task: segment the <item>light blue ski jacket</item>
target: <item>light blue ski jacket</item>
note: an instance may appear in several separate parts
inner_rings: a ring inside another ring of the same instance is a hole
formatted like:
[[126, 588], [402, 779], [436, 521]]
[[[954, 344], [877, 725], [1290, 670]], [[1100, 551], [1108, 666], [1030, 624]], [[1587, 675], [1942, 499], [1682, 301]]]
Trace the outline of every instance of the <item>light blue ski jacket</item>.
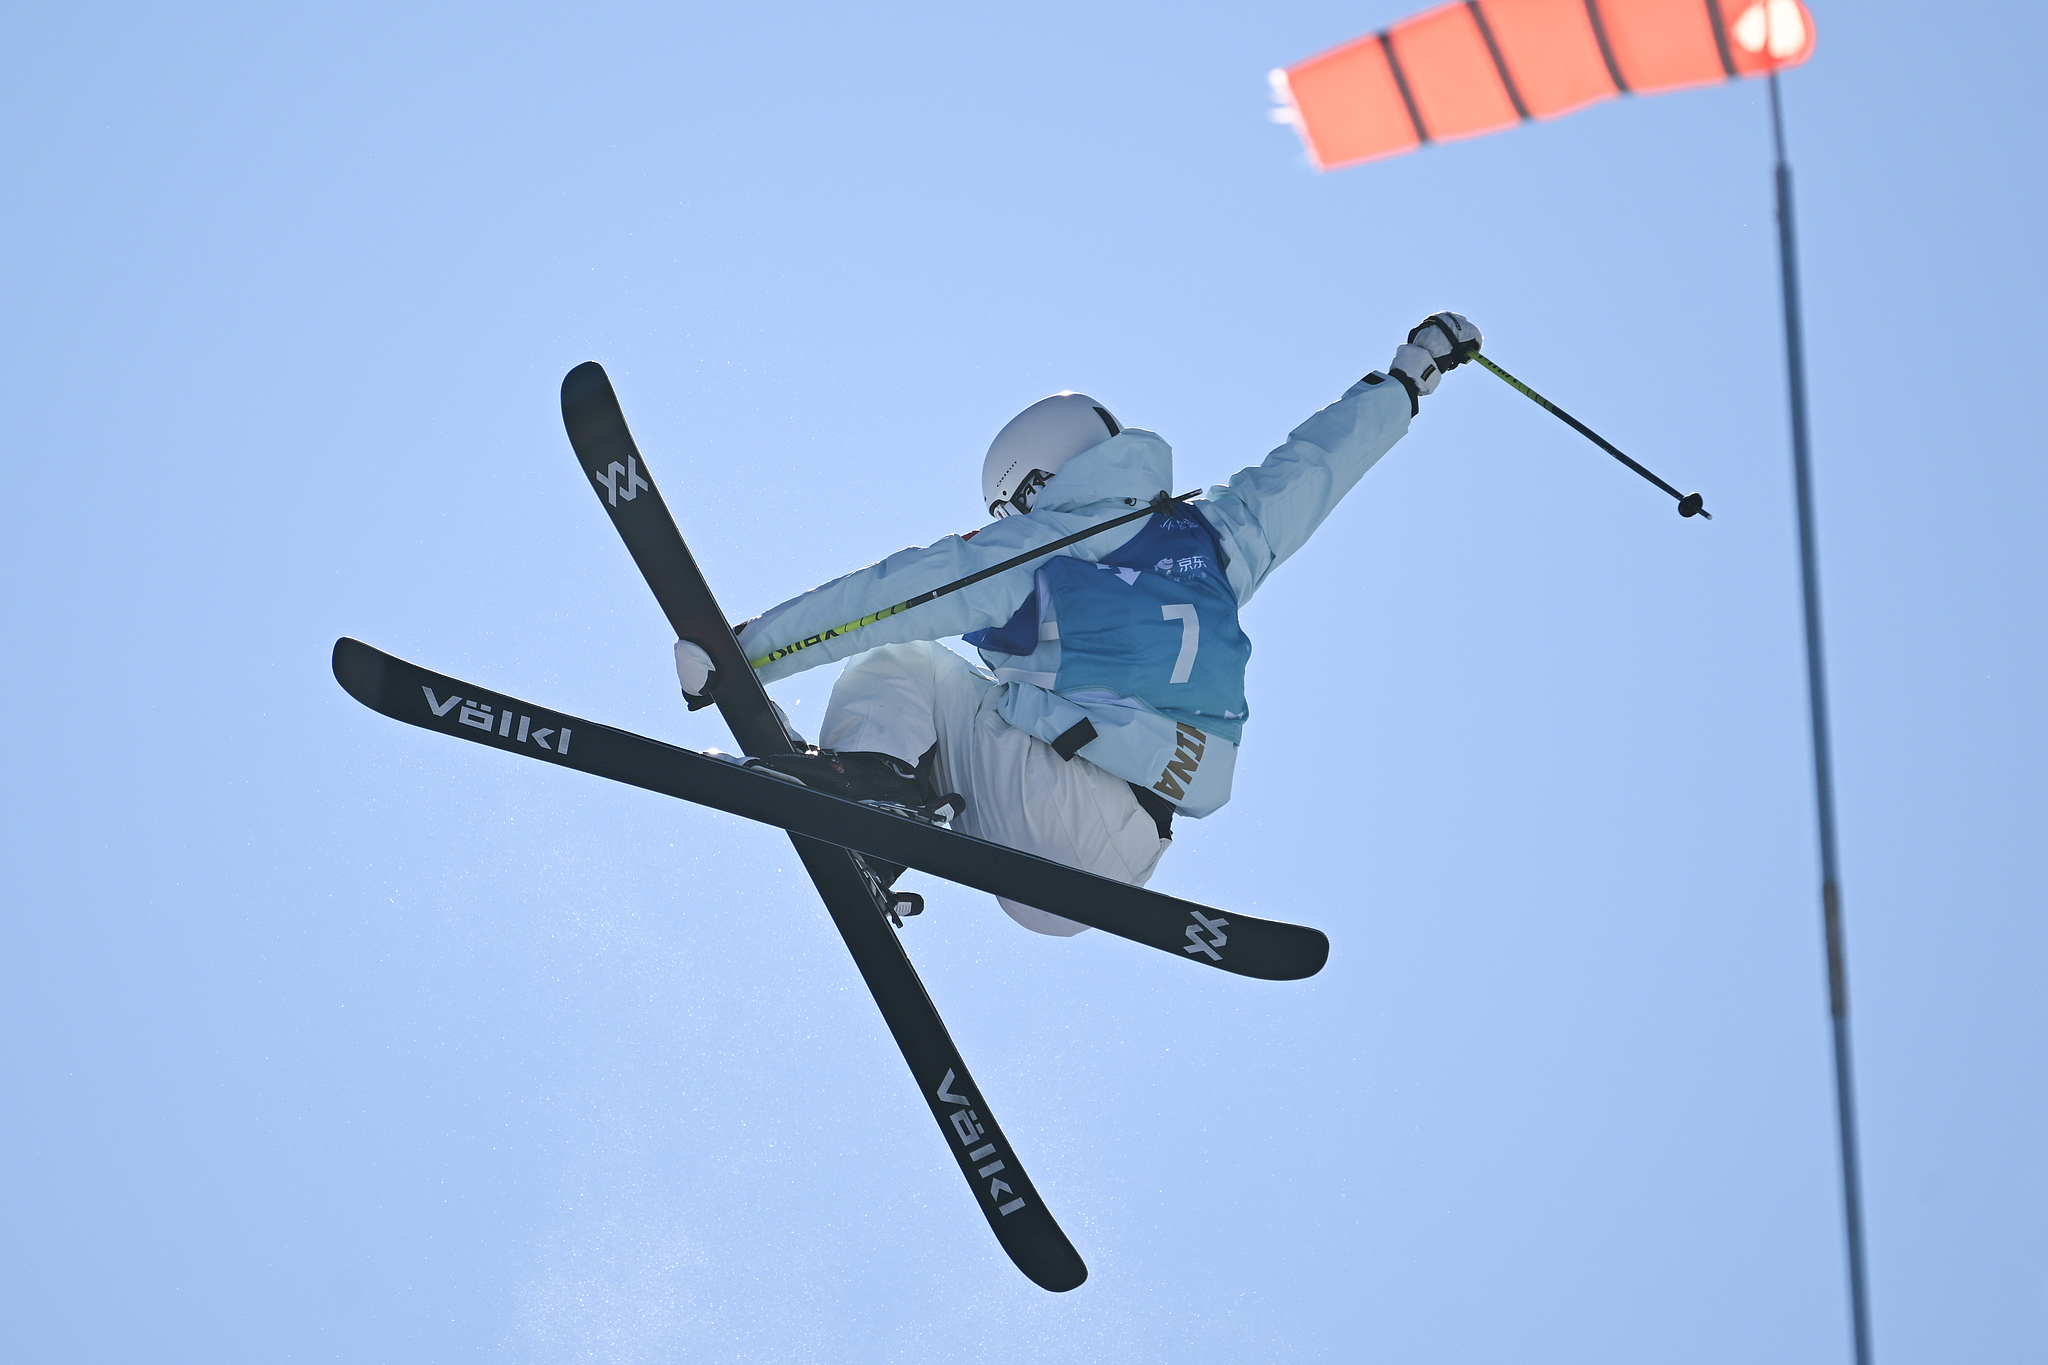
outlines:
[[[998, 520], [969, 536], [949, 536], [928, 547], [906, 549], [779, 605], [739, 627], [747, 655], [761, 657], [1139, 507], [1173, 488], [1171, 448], [1155, 432], [1130, 428], [1075, 457], [1041, 490], [1030, 513]], [[1348, 491], [1408, 429], [1412, 409], [1405, 387], [1374, 374], [1297, 427], [1282, 446], [1193, 503], [1217, 537], [1229, 589], [1241, 608], [1279, 564], [1298, 551]], [[1096, 733], [1078, 755], [1131, 783], [1159, 790], [1186, 816], [1208, 815], [1228, 801], [1237, 744], [1163, 716], [1142, 702], [1098, 687], [1063, 695], [1008, 670], [997, 705], [1006, 720], [1051, 743], [1086, 718]], [[759, 668], [764, 683], [886, 644], [938, 639], [1006, 625], [1036, 586], [1042, 562], [1029, 563], [918, 607], [797, 650]], [[1058, 552], [1086, 563], [1109, 558], [1152, 524], [1143, 517]]]

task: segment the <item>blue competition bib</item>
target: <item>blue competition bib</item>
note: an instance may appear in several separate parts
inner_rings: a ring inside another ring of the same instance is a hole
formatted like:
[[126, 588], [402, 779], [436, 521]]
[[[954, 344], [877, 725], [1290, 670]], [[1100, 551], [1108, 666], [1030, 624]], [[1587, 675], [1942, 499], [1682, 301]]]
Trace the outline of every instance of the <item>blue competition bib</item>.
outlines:
[[1050, 690], [1063, 694], [1085, 689], [1102, 689], [1140, 701], [1163, 716], [1237, 743], [1248, 711], [1243, 688], [1251, 644], [1238, 625], [1237, 604], [1224, 573], [1223, 555], [1213, 530], [1195, 507], [1182, 505], [1155, 515], [1138, 535], [1100, 563], [1064, 556], [1053, 557], [1039, 570], [1034, 591], [1005, 626], [975, 632], [963, 638], [985, 652], [1032, 657], [1031, 665], [1053, 675]]

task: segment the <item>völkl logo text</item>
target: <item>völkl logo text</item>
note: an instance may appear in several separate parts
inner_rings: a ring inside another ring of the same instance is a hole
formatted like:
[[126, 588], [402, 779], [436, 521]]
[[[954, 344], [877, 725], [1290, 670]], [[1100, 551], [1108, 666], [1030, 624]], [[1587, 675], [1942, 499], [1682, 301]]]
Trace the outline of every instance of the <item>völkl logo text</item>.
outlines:
[[[460, 724], [474, 727], [521, 743], [532, 742], [542, 749], [561, 754], [568, 754], [572, 734], [570, 728], [533, 728], [531, 716], [516, 716], [509, 705], [495, 713], [492, 704], [460, 698], [459, 694], [452, 694], [445, 699], [437, 698], [432, 689], [423, 685], [422, 690], [432, 714], [438, 718], [446, 718], [459, 704], [461, 708], [456, 718]], [[549, 743], [549, 736], [555, 737], [553, 745]]]

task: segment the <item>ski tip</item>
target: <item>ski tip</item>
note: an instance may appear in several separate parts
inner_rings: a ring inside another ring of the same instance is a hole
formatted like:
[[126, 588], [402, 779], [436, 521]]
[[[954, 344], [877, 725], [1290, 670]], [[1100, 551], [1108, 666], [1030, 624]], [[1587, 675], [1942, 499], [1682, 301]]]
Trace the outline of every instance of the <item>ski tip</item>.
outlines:
[[1088, 1273], [1085, 1264], [1081, 1263], [1076, 1255], [1074, 1271], [1069, 1275], [1034, 1280], [1040, 1287], [1054, 1293], [1065, 1293], [1077, 1288], [1086, 1281]]
[[1304, 978], [1319, 973], [1327, 963], [1330, 949], [1329, 937], [1318, 930], [1311, 930], [1315, 937], [1313, 948], [1313, 966], [1303, 973]]
[[608, 376], [602, 366], [597, 361], [587, 361], [570, 370], [562, 383], [561, 398], [565, 408], [595, 393], [611, 393], [611, 387]]
[[601, 449], [604, 444], [622, 436], [630, 444], [618, 398], [603, 367], [594, 360], [575, 367], [564, 377], [561, 393], [561, 409], [565, 428], [580, 460], [596, 466], [592, 471], [601, 470], [612, 453]]
[[1049, 1237], [1042, 1238], [1039, 1244], [1028, 1248], [1008, 1248], [1014, 1262], [1033, 1283], [1050, 1292], [1065, 1293], [1079, 1287], [1088, 1277], [1088, 1268], [1079, 1254], [1055, 1225]]
[[1319, 973], [1327, 963], [1330, 947], [1328, 937], [1319, 930], [1297, 925], [1279, 925], [1285, 936], [1260, 953], [1214, 964], [1242, 975], [1266, 980], [1287, 981], [1307, 979]]
[[349, 637], [338, 638], [332, 653], [332, 670], [337, 681], [355, 700], [372, 707], [382, 685], [386, 656], [368, 645]]

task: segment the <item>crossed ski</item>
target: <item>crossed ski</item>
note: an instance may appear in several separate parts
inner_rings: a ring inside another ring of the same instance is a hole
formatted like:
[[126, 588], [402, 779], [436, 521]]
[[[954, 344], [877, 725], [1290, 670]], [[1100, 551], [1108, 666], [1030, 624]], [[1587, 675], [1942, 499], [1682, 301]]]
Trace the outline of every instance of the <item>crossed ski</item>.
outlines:
[[[1021, 1271], [1048, 1291], [1068, 1291], [1086, 1280], [1087, 1268], [1044, 1205], [983, 1100], [891, 927], [889, 895], [855, 850], [1019, 900], [1203, 965], [1268, 980], [1313, 975], [1327, 959], [1328, 941], [1318, 930], [1221, 911], [1087, 873], [877, 807], [833, 797], [724, 760], [569, 716], [420, 668], [354, 640], [334, 646], [335, 677], [355, 699], [393, 719], [780, 826], [788, 831], [996, 1237]], [[709, 651], [720, 672], [715, 701], [741, 748], [750, 758], [791, 751], [792, 744], [692, 557], [635, 445], [607, 375], [594, 361], [569, 372], [562, 389], [563, 418], [580, 464], [679, 638], [693, 639]]]
[[1116, 935], [1235, 974], [1282, 981], [1312, 975], [1327, 958], [1327, 938], [1314, 929], [1219, 910], [1089, 873], [936, 825], [908, 814], [819, 792], [727, 757], [695, 752], [555, 711], [419, 667], [346, 637], [334, 646], [333, 668], [338, 681], [359, 702], [391, 718], [444, 734], [701, 804], [904, 865], [992, 894], [1015, 897]]

